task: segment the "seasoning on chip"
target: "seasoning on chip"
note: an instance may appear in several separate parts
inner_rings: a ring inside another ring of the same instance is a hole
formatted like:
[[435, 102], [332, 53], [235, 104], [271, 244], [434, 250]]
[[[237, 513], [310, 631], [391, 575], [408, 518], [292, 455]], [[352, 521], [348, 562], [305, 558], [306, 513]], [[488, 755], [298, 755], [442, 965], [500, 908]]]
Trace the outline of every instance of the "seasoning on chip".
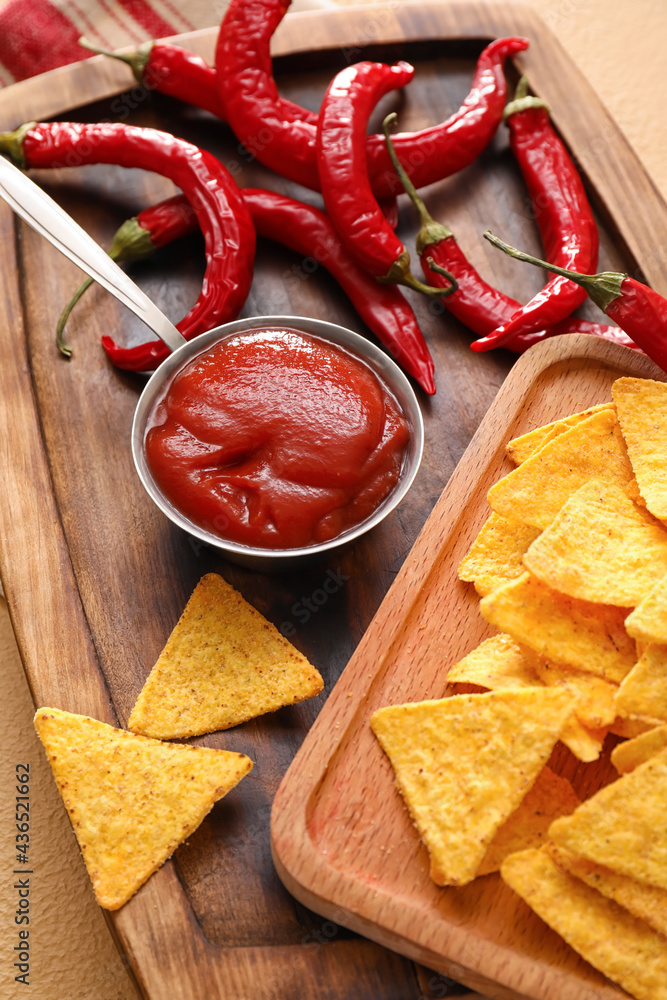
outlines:
[[613, 403], [603, 403], [580, 412], [557, 420], [537, 428], [519, 437], [510, 440], [506, 447], [507, 456], [518, 465], [534, 454], [550, 440], [601, 410], [613, 410]]
[[641, 881], [667, 889], [667, 758], [667, 750], [663, 750], [602, 789], [585, 801], [568, 817], [559, 818], [552, 823], [549, 832], [550, 837], [559, 847]]
[[667, 576], [658, 581], [626, 619], [625, 626], [628, 634], [640, 641], [651, 643], [660, 643], [667, 644]]
[[633, 476], [624, 441], [613, 410], [604, 409], [594, 414], [558, 436], [490, 488], [487, 500], [493, 510], [504, 517], [516, 519], [543, 530], [548, 526], [570, 495], [592, 478], [614, 483], [622, 489], [629, 483]]
[[477, 592], [483, 597], [502, 583], [519, 576], [525, 571], [521, 560], [529, 546], [540, 533], [539, 529], [503, 517], [493, 512], [480, 531], [469, 552], [458, 567], [458, 575], [461, 580], [473, 583]]
[[610, 758], [612, 763], [619, 773], [626, 773], [631, 771], [640, 764], [647, 760], [667, 747], [667, 725], [662, 725], [649, 730], [637, 736], [623, 741], [616, 745], [611, 752]]
[[35, 727], [43, 744], [59, 791], [64, 801], [100, 906], [112, 911], [119, 908], [200, 824], [216, 802], [223, 797], [252, 769], [252, 761], [241, 753], [169, 744], [121, 730], [87, 717], [45, 707], [35, 714]]
[[570, 496], [549, 526], [532, 543], [523, 557], [524, 566], [546, 586], [578, 599], [623, 607], [635, 607], [652, 587], [667, 573], [667, 529], [646, 510], [635, 505], [625, 492], [613, 484], [591, 480]]
[[398, 787], [430, 855], [432, 879], [439, 885], [464, 885], [472, 880], [495, 833], [526, 795], [548, 758], [571, 711], [569, 695], [552, 689], [529, 689], [454, 696], [445, 699], [382, 708], [373, 714], [370, 725], [393, 766]]
[[667, 890], [639, 882], [635, 879], [619, 874], [603, 866], [575, 856], [549, 843], [546, 848], [548, 854], [561, 870], [568, 872], [611, 899], [662, 934], [667, 935]]
[[531, 908], [576, 951], [588, 962], [639, 1000], [667, 1000], [667, 939], [614, 902], [557, 866], [544, 849], [532, 849], [509, 856], [502, 864], [501, 873], [503, 880], [522, 897]]
[[655, 380], [632, 378], [620, 378], [612, 385], [612, 395], [640, 493], [649, 511], [658, 518], [667, 519], [667, 464], [664, 459], [667, 452], [667, 384]]
[[532, 847], [538, 847], [546, 842], [548, 830], [551, 821], [561, 815], [567, 815], [576, 808], [580, 801], [569, 781], [553, 772], [549, 767], [544, 767], [540, 772], [534, 784], [517, 808], [497, 831], [476, 873], [476, 878], [499, 870], [504, 858], [513, 853]]
[[130, 716], [128, 728], [137, 733], [162, 739], [181, 738], [228, 728], [257, 716], [317, 695], [324, 685], [320, 674], [292, 644], [236, 591], [217, 574], [207, 574], [199, 583], [144, 685]]
[[562, 686], [570, 690], [576, 702], [574, 711], [581, 724], [590, 729], [601, 729], [613, 723], [616, 717], [615, 697], [618, 690], [617, 685], [591, 673], [575, 670], [548, 662], [540, 657], [534, 656], [534, 668], [541, 681], [548, 686]]
[[616, 696], [616, 707], [620, 716], [651, 716], [658, 719], [667, 721], [667, 645], [649, 645], [636, 665], [622, 682]]
[[624, 622], [627, 612], [620, 608], [578, 600], [559, 593], [545, 586], [528, 572], [521, 577], [501, 586], [482, 599], [480, 606], [481, 613], [486, 620], [509, 634], [518, 642], [528, 646], [547, 660], [601, 676], [619, 683], [634, 665], [637, 660], [635, 642], [625, 633]]

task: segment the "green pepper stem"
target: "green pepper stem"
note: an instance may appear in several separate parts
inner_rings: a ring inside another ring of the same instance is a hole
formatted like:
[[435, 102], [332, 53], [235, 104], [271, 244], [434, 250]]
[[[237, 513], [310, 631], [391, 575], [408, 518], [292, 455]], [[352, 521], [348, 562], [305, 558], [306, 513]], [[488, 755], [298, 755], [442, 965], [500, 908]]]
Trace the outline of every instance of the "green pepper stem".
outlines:
[[389, 157], [405, 191], [420, 215], [421, 227], [416, 238], [417, 252], [421, 255], [426, 246], [454, 236], [452, 231], [443, 224], [435, 221], [430, 214], [399, 159], [390, 136], [390, 127], [394, 125], [397, 120], [397, 114], [392, 112], [383, 120], [383, 129]]
[[89, 277], [81, 284], [63, 310], [58, 320], [56, 331], [56, 345], [61, 354], [67, 358], [71, 358], [73, 350], [71, 346], [65, 343], [63, 335], [65, 326], [71, 312], [76, 304], [91, 284], [93, 284], [94, 279]]
[[610, 304], [622, 294], [621, 285], [628, 275], [620, 272], [602, 272], [591, 275], [565, 269], [518, 250], [505, 243], [487, 230], [483, 235], [491, 244], [515, 259], [535, 265], [571, 280], [583, 287], [595, 304], [605, 312]]
[[550, 113], [549, 105], [542, 99], [528, 93], [529, 87], [528, 77], [524, 75], [520, 78], [515, 91], [514, 99], [507, 104], [503, 112], [503, 122], [507, 122], [508, 118], [512, 115], [531, 108], [541, 108]]
[[103, 49], [90, 42], [85, 36], [81, 36], [78, 40], [78, 44], [84, 48], [96, 54], [103, 55], [126, 63], [131, 69], [136, 80], [141, 84], [144, 82], [144, 74], [152, 49], [154, 45], [154, 41], [144, 42], [137, 48], [135, 52], [127, 54], [118, 53]]
[[455, 277], [447, 270], [436, 262], [433, 257], [429, 256], [427, 260], [429, 267], [432, 271], [445, 277], [455, 286], [454, 291], [456, 291], [458, 287], [458, 283]]

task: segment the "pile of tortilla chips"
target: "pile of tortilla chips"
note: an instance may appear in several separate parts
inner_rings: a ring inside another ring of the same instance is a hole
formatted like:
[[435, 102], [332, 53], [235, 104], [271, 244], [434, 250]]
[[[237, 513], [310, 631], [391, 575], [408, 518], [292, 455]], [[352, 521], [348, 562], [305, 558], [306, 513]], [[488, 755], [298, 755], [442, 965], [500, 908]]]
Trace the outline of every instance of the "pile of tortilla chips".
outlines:
[[100, 906], [111, 910], [121, 907], [186, 838], [197, 828], [210, 809], [252, 769], [252, 760], [240, 753], [164, 743], [164, 739], [190, 736], [227, 728], [318, 694], [324, 685], [319, 672], [268, 621], [217, 574], [208, 574], [200, 581], [136, 701], [126, 731], [80, 715], [49, 708], [39, 709], [34, 722], [68, 811]]
[[[639, 1000], [667, 1000], [667, 383], [623, 377], [612, 385], [612, 401], [557, 421], [511, 441], [506, 451], [517, 467], [491, 488], [488, 497], [492, 512], [459, 568], [459, 577], [477, 588], [482, 615], [500, 630], [448, 670], [447, 683], [467, 688], [442, 700], [380, 709], [370, 723], [391, 761], [401, 793], [430, 854], [432, 878], [440, 885], [463, 885], [475, 877], [499, 869], [504, 880], [585, 959]], [[584, 764], [599, 759], [608, 732], [622, 738], [610, 755], [620, 777], [580, 804], [569, 784], [543, 766], [558, 739]], [[542, 787], [549, 790], [535, 810], [529, 806]]]

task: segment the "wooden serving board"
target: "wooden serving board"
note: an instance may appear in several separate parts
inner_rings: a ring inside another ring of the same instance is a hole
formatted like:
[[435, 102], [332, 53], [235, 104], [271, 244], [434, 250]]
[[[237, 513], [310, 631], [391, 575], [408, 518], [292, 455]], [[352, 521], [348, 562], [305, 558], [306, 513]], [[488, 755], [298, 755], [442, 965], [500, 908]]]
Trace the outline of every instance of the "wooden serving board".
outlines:
[[[199, 577], [217, 570], [293, 640], [322, 672], [326, 687], [319, 699], [192, 742], [249, 753], [256, 763], [252, 774], [212, 811], [200, 828], [124, 907], [108, 918], [144, 995], [152, 1000], [224, 996], [228, 1000], [285, 998], [406, 1000], [452, 994], [450, 982], [344, 927], [353, 906], [341, 906], [339, 922], [307, 909], [285, 891], [272, 865], [269, 831], [270, 807], [281, 779], [398, 572], [430, 511], [516, 358], [505, 351], [473, 356], [467, 330], [423, 301], [414, 302], [435, 359], [438, 394], [421, 400], [426, 424], [425, 457], [418, 478], [402, 505], [374, 533], [307, 573], [268, 576], [234, 567], [171, 526], [153, 506], [135, 476], [130, 453], [130, 425], [143, 380], [111, 369], [98, 343], [102, 332], [130, 345], [146, 338], [145, 329], [104, 293], [93, 289], [70, 322], [71, 363], [57, 355], [53, 332], [59, 311], [82, 276], [74, 267], [0, 204], [0, 448], [6, 487], [0, 511], [0, 570], [34, 703], [80, 712], [114, 724], [125, 724], [137, 694]], [[416, 78], [404, 94], [385, 99], [376, 120], [395, 107], [406, 131], [440, 120], [457, 109], [468, 90], [477, 56], [486, 42], [503, 34], [525, 34], [532, 48], [506, 70], [513, 81], [522, 69], [552, 106], [557, 126], [576, 155], [600, 215], [602, 267], [644, 272], [654, 286], [667, 293], [660, 252], [667, 240], [667, 209], [601, 104], [539, 20], [524, 8], [500, 4], [431, 2], [288, 15], [276, 36], [276, 71], [283, 94], [315, 109], [334, 71], [359, 58], [408, 58], [416, 64]], [[291, 186], [250, 160], [226, 127], [209, 116], [137, 88], [125, 68], [95, 58], [0, 92], [0, 129], [45, 116], [119, 120], [166, 129], [208, 148], [235, 170], [242, 185], [266, 186], [318, 203], [317, 196]], [[449, 223], [484, 276], [524, 300], [543, 284], [539, 273], [506, 260], [479, 238], [487, 227], [531, 251], [540, 250], [524, 187], [501, 132], [476, 165], [426, 192], [432, 213]], [[123, 219], [172, 192], [170, 185], [151, 174], [108, 166], [35, 172], [35, 177], [105, 246]], [[258, 251], [256, 280], [242, 315], [279, 313], [316, 316], [366, 332], [333, 282], [314, 264], [262, 241]], [[138, 281], [174, 320], [185, 314], [198, 293], [203, 268], [201, 241], [193, 237], [132, 270]], [[201, 32], [180, 42], [210, 56], [215, 32]], [[399, 233], [407, 243], [416, 229], [413, 214], [402, 205]], [[491, 962], [485, 980], [502, 977]], [[301, 773], [305, 788], [312, 776], [307, 766]], [[329, 806], [338, 810], [335, 788]]]

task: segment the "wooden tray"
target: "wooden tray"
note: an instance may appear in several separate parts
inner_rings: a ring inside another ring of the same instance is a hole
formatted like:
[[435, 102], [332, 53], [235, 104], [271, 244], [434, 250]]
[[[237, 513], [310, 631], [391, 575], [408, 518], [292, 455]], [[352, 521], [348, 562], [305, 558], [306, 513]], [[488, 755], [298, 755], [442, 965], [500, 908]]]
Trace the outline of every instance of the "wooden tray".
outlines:
[[[282, 783], [274, 801], [272, 827], [274, 858], [283, 883], [305, 904], [378, 941], [497, 998], [548, 1000], [616, 1000], [627, 995], [586, 964], [493, 874], [460, 889], [440, 889], [430, 880], [428, 856], [396, 787], [391, 767], [369, 727], [369, 717], [380, 706], [444, 697], [448, 668], [495, 631], [479, 614], [479, 598], [473, 587], [459, 581], [455, 570], [491, 511], [485, 498], [490, 486], [515, 466], [505, 457], [505, 444], [511, 438], [554, 419], [611, 399], [611, 383], [621, 375], [667, 379], [646, 357], [581, 335], [545, 342], [532, 349], [513, 368], [427, 522], [397, 578]], [[555, 768], [570, 779], [582, 798], [617, 776], [606, 754], [594, 764], [582, 765], [564, 749], [556, 753]]]
[[[145, 678], [197, 580], [208, 570], [219, 571], [275, 624], [294, 626], [293, 640], [321, 670], [329, 693], [394, 579], [443, 487], [515, 360], [505, 351], [475, 357], [469, 350], [469, 333], [422, 301], [415, 304], [436, 361], [438, 395], [422, 401], [426, 425], [425, 461], [407, 500], [372, 535], [308, 573], [268, 577], [229, 565], [168, 524], [143, 493], [131, 466], [129, 426], [143, 380], [111, 370], [98, 344], [102, 332], [130, 344], [145, 339], [145, 329], [98, 289], [81, 305], [68, 330], [75, 354], [67, 364], [53, 347], [54, 320], [81, 274], [2, 205], [0, 209], [0, 438], [6, 489], [0, 511], [0, 569], [25, 668], [36, 705], [51, 705], [124, 725]], [[257, 762], [253, 774], [213, 811], [188, 843], [109, 921], [145, 995], [153, 1000], [223, 996], [228, 1000], [282, 998], [408, 1000], [452, 993], [444, 979], [310, 911], [285, 892], [270, 861], [269, 818], [274, 792], [324, 701], [324, 697], [192, 742], [246, 752]], [[379, 113], [398, 105], [403, 129], [417, 128], [453, 112], [467, 93], [476, 58], [486, 41], [503, 34], [526, 34], [532, 47], [507, 73], [525, 69], [553, 107], [555, 121], [578, 158], [600, 213], [603, 267], [643, 270], [653, 285], [667, 293], [660, 253], [667, 241], [667, 209], [601, 104], [538, 19], [527, 9], [501, 4], [422, 2], [289, 15], [276, 37], [276, 68], [284, 95], [315, 108], [334, 70], [362, 56], [412, 59], [418, 74], [404, 96], [387, 99]], [[68, 115], [85, 100], [98, 102], [75, 112], [83, 120], [119, 119], [168, 129], [214, 151], [226, 164], [236, 163], [241, 184], [271, 187], [315, 200], [249, 161], [227, 129], [208, 116], [134, 87], [127, 69], [98, 57], [0, 92], [0, 128], [12, 128], [31, 118]], [[478, 237], [487, 226], [532, 251], [540, 248], [503, 129], [488, 152], [473, 167], [427, 192], [433, 213], [450, 223], [484, 275], [523, 300], [541, 286], [542, 276], [503, 258]], [[140, 171], [91, 167], [35, 173], [39, 181], [105, 246], [122, 219], [171, 192], [170, 184]], [[293, 254], [261, 243], [254, 286], [243, 315], [285, 312], [329, 319], [362, 331], [363, 327], [332, 281]], [[132, 271], [144, 287], [174, 319], [186, 313], [202, 280], [201, 243], [194, 237]], [[315, 613], [304, 604], [333, 575], [341, 586]], [[211, 56], [215, 32], [182, 37], [183, 44]], [[403, 210], [400, 232], [407, 242], [415, 232], [414, 216]]]

